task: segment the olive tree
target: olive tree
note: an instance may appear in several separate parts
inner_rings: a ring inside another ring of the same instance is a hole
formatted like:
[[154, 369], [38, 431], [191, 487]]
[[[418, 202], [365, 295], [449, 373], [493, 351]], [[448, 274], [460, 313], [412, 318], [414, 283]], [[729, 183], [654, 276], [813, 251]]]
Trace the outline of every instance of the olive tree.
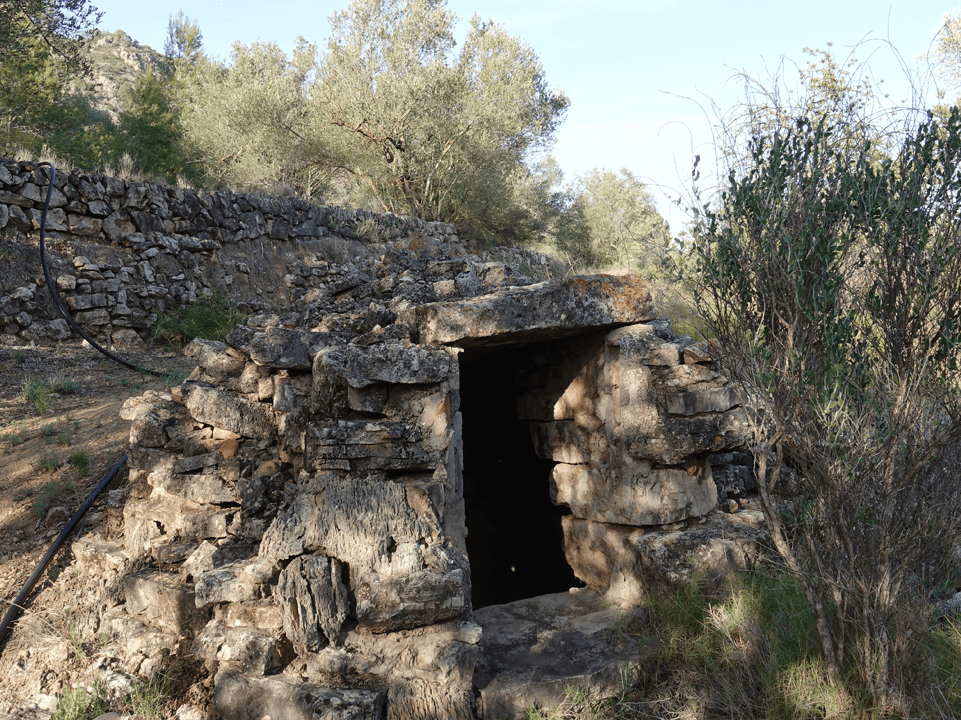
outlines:
[[346, 9], [331, 16], [331, 31], [312, 95], [317, 113], [329, 126], [345, 171], [369, 192], [379, 208], [433, 220], [465, 222], [481, 232], [498, 233], [510, 228], [508, 212], [519, 167], [549, 145], [569, 103], [564, 95], [549, 88], [537, 55], [525, 42], [508, 34], [502, 26], [473, 16], [464, 46], [456, 54], [453, 30], [456, 18], [441, 0], [355, 0]]
[[330, 157], [325, 151], [324, 124], [313, 120], [308, 107], [309, 78], [315, 67], [315, 47], [300, 39], [290, 60], [275, 43], [234, 44], [227, 66], [200, 57], [183, 78], [182, 120], [187, 142], [197, 159], [207, 182], [260, 192], [289, 189], [309, 197], [314, 195], [330, 170]]
[[671, 239], [668, 226], [656, 209], [653, 197], [645, 184], [625, 167], [618, 172], [596, 168], [574, 179], [567, 191], [567, 204], [559, 221], [556, 234], [558, 247], [575, 269], [604, 268], [619, 267], [649, 275], [654, 273], [669, 248]]

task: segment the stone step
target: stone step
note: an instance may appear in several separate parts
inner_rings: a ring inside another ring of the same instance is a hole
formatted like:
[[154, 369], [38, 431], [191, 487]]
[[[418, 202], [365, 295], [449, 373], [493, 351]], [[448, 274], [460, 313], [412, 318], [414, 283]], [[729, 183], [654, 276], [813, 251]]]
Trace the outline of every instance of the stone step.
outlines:
[[570, 687], [581, 689], [594, 699], [616, 695], [633, 675], [634, 667], [642, 651], [637, 638], [626, 632], [632, 612], [611, 607], [596, 593], [584, 587], [564, 593], [556, 593], [475, 610], [473, 619], [484, 628], [474, 683], [480, 694], [484, 718], [521, 719], [532, 705], [542, 709], [554, 708], [564, 701]]
[[382, 720], [385, 716], [386, 691], [358, 690], [323, 687], [306, 683], [294, 683], [277, 676], [261, 678], [248, 677], [237, 667], [226, 665], [216, 674], [214, 704], [220, 716], [234, 720], [262, 720], [269, 718], [277, 720]]

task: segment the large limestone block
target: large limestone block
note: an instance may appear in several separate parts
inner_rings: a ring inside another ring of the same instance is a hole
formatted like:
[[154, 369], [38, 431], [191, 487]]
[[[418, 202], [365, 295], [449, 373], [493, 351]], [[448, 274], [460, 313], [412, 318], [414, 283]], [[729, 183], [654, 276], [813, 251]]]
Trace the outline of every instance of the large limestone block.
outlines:
[[576, 591], [546, 595], [502, 605], [489, 606], [476, 611], [475, 616], [484, 629], [475, 681], [480, 692], [482, 717], [521, 720], [531, 705], [544, 709], [558, 706], [567, 696], [571, 688], [586, 692], [590, 697], [608, 697], [617, 693], [623, 672], [637, 662], [639, 653], [635, 639], [620, 631], [626, 618], [623, 610], [612, 606], [587, 588]]
[[769, 535], [753, 523], [743, 521], [738, 517], [716, 512], [706, 516], [705, 521], [677, 530], [646, 530], [629, 526], [600, 523], [571, 516], [562, 518], [565, 557], [578, 577], [610, 602], [622, 606], [635, 606], [642, 603], [646, 593], [668, 591], [688, 581], [696, 575], [706, 583], [709, 590], [717, 590], [724, 586], [732, 574], [748, 568], [766, 552]]
[[236, 509], [228, 509], [202, 504], [167, 493], [162, 487], [154, 487], [147, 498], [127, 501], [124, 507], [125, 549], [134, 558], [140, 559], [148, 555], [155, 555], [159, 546], [191, 540], [197, 544], [206, 539], [211, 540], [227, 537], [228, 517], [236, 513]]
[[294, 683], [277, 676], [260, 678], [246, 676], [239, 668], [228, 665], [219, 671], [214, 680], [214, 705], [219, 716], [233, 720], [263, 720], [268, 717], [283, 720], [384, 720], [386, 695], [384, 691], [330, 688], [304, 683]]
[[254, 362], [278, 369], [297, 370], [310, 370], [315, 355], [323, 346], [343, 342], [342, 338], [330, 333], [274, 328], [259, 330], [243, 325], [237, 325], [225, 338], [226, 344], [233, 348], [247, 352]]
[[[275, 519], [265, 534], [260, 549], [260, 556], [277, 563], [310, 552], [322, 552], [349, 564], [353, 578], [355, 571], [360, 576], [371, 569], [389, 567], [399, 550], [410, 545], [426, 549], [441, 540], [440, 524], [429, 493], [420, 488], [374, 479], [330, 478], [323, 487], [312, 493], [304, 492], [297, 495], [286, 512]], [[421, 555], [419, 561], [426, 564], [430, 558]], [[405, 557], [405, 567], [411, 565]]]
[[540, 457], [563, 463], [575, 464], [582, 463], [586, 464], [606, 461], [610, 450], [608, 433], [603, 430], [598, 431], [592, 424], [585, 427], [572, 420], [543, 423], [535, 422], [530, 423], [530, 430], [536, 453]]
[[202, 573], [196, 584], [195, 590], [197, 607], [202, 608], [225, 602], [256, 600], [269, 595], [268, 584], [277, 577], [278, 569], [274, 564], [262, 558], [256, 557], [215, 567]]
[[266, 439], [276, 436], [277, 428], [275, 413], [270, 405], [256, 402], [204, 385], [185, 385], [185, 403], [193, 419], [249, 438]]
[[131, 615], [143, 615], [153, 623], [171, 631], [184, 635], [192, 635], [205, 625], [209, 618], [209, 611], [197, 608], [195, 604], [195, 594], [192, 585], [186, 583], [176, 574], [154, 570], [148, 570], [124, 577], [124, 589], [127, 613]]
[[719, 591], [728, 586], [731, 577], [752, 567], [765, 555], [770, 544], [768, 532], [737, 521], [737, 517], [718, 512], [708, 516], [705, 524], [683, 530], [654, 532], [634, 539], [632, 544], [639, 558], [645, 581], [652, 586], [662, 588], [678, 587], [691, 580], [696, 575], [702, 579], [709, 591]]
[[128, 398], [124, 403], [120, 412], [121, 419], [131, 420], [130, 443], [146, 447], [163, 447], [170, 439], [173, 427], [186, 420], [187, 414], [183, 406], [175, 403], [169, 393], [164, 393], [148, 390], [141, 396]]
[[740, 403], [736, 392], [731, 386], [721, 388], [692, 392], [681, 392], [667, 396], [667, 410], [669, 414], [690, 416], [705, 413], [722, 413]]
[[457, 373], [457, 351], [450, 349], [385, 343], [370, 346], [346, 345], [324, 348], [315, 356], [314, 371], [315, 376], [332, 376], [342, 378], [353, 388], [361, 388], [376, 383], [409, 384], [435, 384], [446, 380]]
[[355, 588], [356, 604], [356, 613], [360, 627], [376, 632], [381, 632], [429, 625], [454, 618], [462, 614], [467, 606], [468, 589], [462, 569], [455, 569], [441, 573], [423, 570], [403, 575], [385, 577], [378, 575], [362, 579]]
[[631, 462], [623, 464], [616, 475], [594, 465], [560, 463], [553, 468], [551, 479], [551, 491], [555, 504], [568, 505], [575, 516], [600, 522], [644, 526], [667, 524], [706, 514], [717, 506], [717, 489], [712, 477], [710, 465], [706, 462], [690, 463], [687, 468], [655, 468], [648, 462]]
[[229, 348], [225, 343], [201, 338], [196, 338], [185, 346], [183, 351], [186, 356], [195, 360], [210, 375], [216, 378], [218, 382], [228, 377], [232, 377], [241, 374], [245, 366], [245, 361], [238, 351]]
[[562, 520], [565, 556], [576, 576], [594, 591], [602, 595], [610, 603], [624, 607], [638, 606], [645, 598], [643, 576], [637, 555], [633, 550], [633, 542], [645, 534], [645, 529], [624, 525], [614, 525], [587, 520], [567, 515]]
[[657, 433], [644, 432], [640, 427], [625, 430], [621, 441], [632, 458], [668, 465], [677, 465], [692, 457], [708, 453], [741, 449], [749, 443], [751, 436], [750, 426], [742, 407], [735, 407], [723, 413], [697, 415], [688, 417], [676, 416], [665, 416]]
[[275, 673], [294, 658], [293, 650], [287, 639], [246, 627], [228, 627], [219, 620], [215, 619], [208, 623], [195, 639], [193, 649], [201, 658], [227, 663], [235, 663], [245, 675], [262, 676]]
[[308, 659], [309, 666], [321, 676], [342, 683], [349, 683], [353, 678], [377, 676], [388, 684], [388, 717], [392, 720], [470, 720], [475, 717], [472, 686], [482, 628], [471, 621], [459, 620], [405, 630], [375, 634], [357, 629], [346, 633], [343, 647], [328, 646]]
[[410, 308], [399, 315], [398, 321], [407, 324], [417, 333], [421, 344], [455, 344], [465, 347], [473, 345], [491, 344], [518, 335], [538, 340], [559, 337], [576, 330], [641, 322], [654, 318], [653, 303], [647, 285], [636, 275], [620, 276], [582, 276], [559, 279], [522, 287], [510, 287], [485, 295], [457, 302], [431, 303]]
[[216, 473], [190, 474], [161, 471], [147, 474], [147, 482], [153, 487], [159, 487], [169, 494], [200, 503], [217, 504], [238, 503], [241, 499], [240, 488], [235, 484], [229, 484]]
[[367, 471], [379, 469], [398, 470], [421, 470], [430, 471], [440, 464], [440, 457], [437, 451], [430, 452], [424, 447], [421, 431], [404, 423], [368, 421], [345, 421], [309, 422], [305, 434], [305, 467], [318, 470], [329, 469], [340, 469], [356, 471]]

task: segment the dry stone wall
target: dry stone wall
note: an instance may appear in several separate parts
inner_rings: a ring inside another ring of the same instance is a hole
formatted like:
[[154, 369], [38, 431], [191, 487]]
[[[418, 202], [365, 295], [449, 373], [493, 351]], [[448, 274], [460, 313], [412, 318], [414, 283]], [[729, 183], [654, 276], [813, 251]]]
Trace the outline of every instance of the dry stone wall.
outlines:
[[[371, 261], [389, 248], [446, 245], [456, 257], [465, 255], [452, 225], [307, 203], [295, 198], [267, 198], [243, 194], [191, 190], [74, 171], [57, 173], [47, 221], [49, 263], [59, 291], [76, 322], [92, 335], [117, 345], [137, 345], [162, 312], [218, 291], [248, 312], [285, 310], [333, 296], [379, 278], [371, 277]], [[52, 343], [71, 337], [71, 330], [49, 297], [44, 284], [37, 239], [50, 173], [49, 168], [0, 158], [0, 344]], [[493, 281], [482, 273], [446, 273], [440, 284], [421, 294], [435, 299], [481, 293]], [[544, 256], [515, 250], [501, 253], [532, 274], [542, 274], [551, 264]], [[382, 280], [381, 284], [413, 281], [410, 276]], [[478, 266], [489, 260], [475, 257], [467, 262]]]

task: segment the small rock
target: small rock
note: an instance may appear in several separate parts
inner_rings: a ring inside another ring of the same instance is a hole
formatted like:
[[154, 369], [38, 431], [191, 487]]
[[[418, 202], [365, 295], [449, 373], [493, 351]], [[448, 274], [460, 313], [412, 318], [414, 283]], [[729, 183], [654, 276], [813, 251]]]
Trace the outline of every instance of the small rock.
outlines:
[[740, 507], [736, 500], [728, 499], [720, 504], [720, 509], [725, 512], [732, 514], [737, 512], [740, 508]]
[[71, 515], [67, 507], [57, 506], [49, 509], [45, 518], [46, 525], [55, 525], [59, 523], [64, 522], [69, 519]]
[[37, 708], [40, 710], [51, 713], [55, 712], [57, 708], [59, 700], [56, 696], [42, 694], [37, 696], [35, 703]]

